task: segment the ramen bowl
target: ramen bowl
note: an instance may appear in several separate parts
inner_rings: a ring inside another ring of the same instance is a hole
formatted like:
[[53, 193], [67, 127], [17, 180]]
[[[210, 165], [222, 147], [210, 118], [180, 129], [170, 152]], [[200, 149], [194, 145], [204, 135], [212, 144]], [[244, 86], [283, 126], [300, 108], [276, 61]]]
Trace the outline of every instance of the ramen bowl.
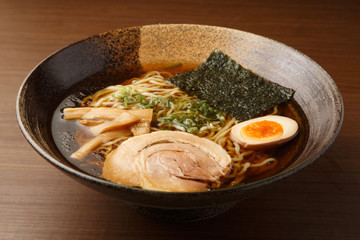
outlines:
[[[49, 56], [36, 66], [23, 82], [18, 94], [16, 106], [17, 117], [20, 128], [26, 139], [43, 158], [69, 176], [81, 183], [95, 190], [120, 199], [145, 214], [168, 221], [190, 221], [212, 217], [228, 209], [238, 202], [303, 169], [314, 161], [330, 147], [339, 132], [343, 118], [343, 104], [340, 92], [331, 77], [316, 63], [308, 57], [296, 50], [283, 44], [267, 38], [246, 32], [227, 28], [201, 25], [177, 24], [164, 25], [160, 24], [126, 28], [116, 30], [96, 35], [70, 45]], [[189, 67], [203, 62], [214, 49], [219, 49], [246, 68], [271, 81], [295, 90], [294, 99], [302, 110], [305, 133], [302, 147], [297, 149], [296, 159], [281, 172], [266, 178], [236, 187], [200, 192], [168, 192], [148, 190], [116, 184], [88, 174], [71, 164], [60, 152], [54, 141], [51, 128], [52, 118], [55, 110], [63, 99], [70, 94], [84, 96], [92, 94], [96, 91], [110, 85], [119, 84], [119, 79], [128, 79], [160, 65], [180, 62]]]

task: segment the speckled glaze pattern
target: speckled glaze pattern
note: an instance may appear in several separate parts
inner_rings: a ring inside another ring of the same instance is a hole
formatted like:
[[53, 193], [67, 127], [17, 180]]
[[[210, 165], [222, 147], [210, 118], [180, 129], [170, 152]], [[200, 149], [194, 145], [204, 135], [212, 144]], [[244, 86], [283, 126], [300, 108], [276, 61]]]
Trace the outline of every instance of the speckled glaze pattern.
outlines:
[[[220, 27], [184, 24], [164, 25], [163, 24], [121, 29], [97, 35], [71, 45], [51, 55], [37, 66], [25, 80], [19, 91], [16, 107], [19, 126], [27, 140], [42, 157], [74, 179], [96, 190], [121, 199], [145, 213], [167, 220], [188, 221], [210, 217], [224, 211], [235, 203], [260, 191], [273, 183], [302, 169], [311, 163], [329, 147], [339, 132], [343, 118], [343, 104], [340, 92], [331, 77], [317, 64], [306, 56], [292, 48], [270, 39], [242, 31]], [[253, 183], [228, 189], [190, 193], [175, 193], [152, 191], [118, 185], [83, 173], [67, 162], [57, 149], [51, 136], [50, 123], [53, 112], [62, 99], [70, 93], [90, 94], [106, 86], [140, 74], [155, 64], [164, 64], [174, 62], [181, 62], [188, 66], [201, 63], [216, 47], [247, 68], [267, 79], [296, 90], [294, 97], [309, 121], [309, 135], [305, 148], [293, 165], [281, 173], [266, 179]]]

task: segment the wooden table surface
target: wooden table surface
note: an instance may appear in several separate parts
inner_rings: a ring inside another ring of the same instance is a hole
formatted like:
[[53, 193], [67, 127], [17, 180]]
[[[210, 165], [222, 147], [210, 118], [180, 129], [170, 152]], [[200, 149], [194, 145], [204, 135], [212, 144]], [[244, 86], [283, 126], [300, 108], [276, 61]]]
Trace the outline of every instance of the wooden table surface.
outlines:
[[[213, 239], [360, 239], [360, 66], [360, 2], [343, 0], [325, 1], [308, 0], [304, 1], [268, 1], [252, 0], [198, 1], [194, 0], [122, 1], [91, 1], [87, 0], [73, 1], [50, 1], [0, 0], [0, 151], [0, 239]], [[18, 89], [26, 76], [43, 58], [73, 42], [94, 34], [118, 28], [157, 23], [188, 23], [214, 25], [239, 29], [268, 37], [286, 44], [304, 53], [321, 65], [332, 77], [341, 91], [345, 107], [345, 119], [341, 130], [335, 142], [315, 163], [264, 192], [240, 203], [230, 210], [212, 219], [189, 223], [167, 223], [148, 218], [129, 208], [121, 201], [89, 189], [67, 177], [44, 160], [29, 145], [18, 128], [15, 113], [15, 102]]]

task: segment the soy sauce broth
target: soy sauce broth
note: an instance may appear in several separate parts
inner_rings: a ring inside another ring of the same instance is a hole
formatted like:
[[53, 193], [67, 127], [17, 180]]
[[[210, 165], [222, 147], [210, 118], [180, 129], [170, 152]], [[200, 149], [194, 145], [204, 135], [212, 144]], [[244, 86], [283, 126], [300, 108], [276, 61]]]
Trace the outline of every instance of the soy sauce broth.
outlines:
[[[103, 152], [96, 151], [91, 153], [81, 160], [77, 160], [70, 157], [72, 153], [78, 150], [80, 146], [93, 137], [87, 127], [77, 123], [77, 120], [64, 120], [62, 117], [62, 109], [69, 107], [79, 107], [83, 98], [86, 98], [85, 94], [77, 93], [66, 96], [56, 109], [53, 115], [51, 126], [52, 135], [55, 143], [61, 153], [69, 162], [80, 170], [95, 177], [101, 178], [103, 162], [105, 161]], [[278, 160], [277, 164], [272, 163], [256, 168], [250, 168], [246, 171], [244, 184], [260, 180], [281, 172], [290, 166], [297, 158], [305, 146], [307, 138], [309, 132], [308, 123], [305, 115], [295, 100], [291, 100], [278, 106], [278, 115], [289, 117], [297, 121], [299, 125], [299, 132], [297, 136], [289, 142], [282, 146], [273, 150], [261, 151], [255, 151], [250, 158], [254, 161], [263, 159], [269, 157], [274, 157]], [[194, 67], [184, 66], [171, 66], [165, 70], [174, 74], [189, 70]], [[147, 70], [163, 70], [159, 68], [153, 68]], [[260, 115], [265, 115], [271, 112], [270, 110]], [[119, 80], [119, 84], [125, 80]]]

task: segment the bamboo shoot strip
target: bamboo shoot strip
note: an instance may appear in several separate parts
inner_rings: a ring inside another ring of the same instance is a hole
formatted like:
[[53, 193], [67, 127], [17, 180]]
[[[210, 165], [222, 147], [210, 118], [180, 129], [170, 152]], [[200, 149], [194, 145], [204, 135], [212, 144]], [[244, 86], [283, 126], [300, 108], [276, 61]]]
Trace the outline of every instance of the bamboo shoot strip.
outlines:
[[117, 131], [112, 131], [101, 134], [92, 139], [83, 145], [75, 152], [70, 156], [75, 159], [80, 160], [82, 159], [92, 151], [93, 151], [99, 146], [102, 144], [117, 138], [121, 137], [125, 137], [131, 135], [131, 133], [128, 129], [125, 129]]

